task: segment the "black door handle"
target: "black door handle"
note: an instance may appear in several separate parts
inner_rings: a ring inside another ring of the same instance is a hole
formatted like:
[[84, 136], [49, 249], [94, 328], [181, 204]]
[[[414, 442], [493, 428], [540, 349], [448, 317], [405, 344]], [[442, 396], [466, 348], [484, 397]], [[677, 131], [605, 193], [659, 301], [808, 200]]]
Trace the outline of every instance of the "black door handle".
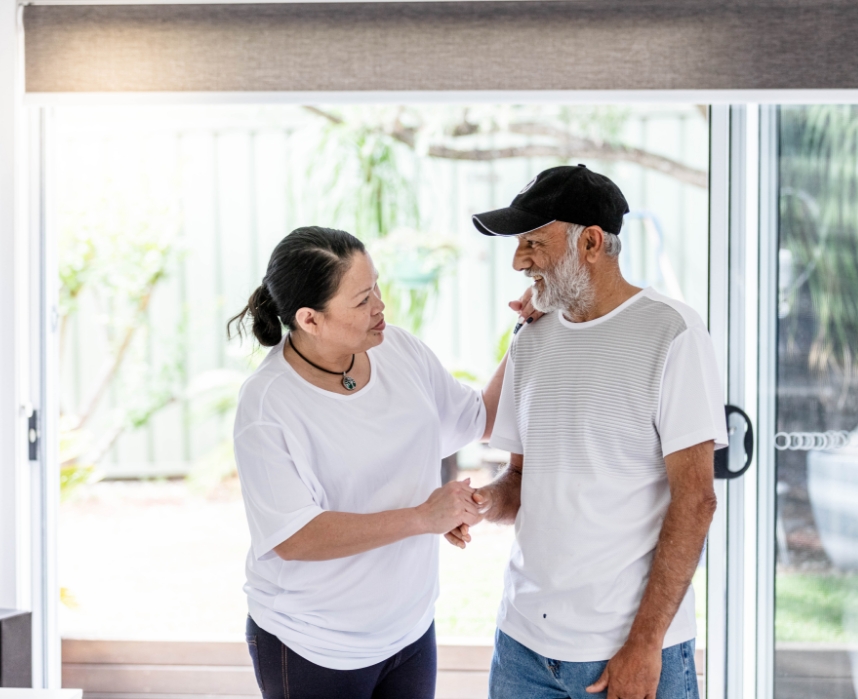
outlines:
[[729, 447], [716, 450], [714, 459], [715, 471], [715, 478], [722, 479], [734, 479], [740, 477], [749, 469], [753, 459], [754, 443], [753, 429], [750, 418], [743, 410], [733, 405], [728, 405], [724, 408], [729, 432], [730, 416], [737, 413], [744, 419], [746, 428], [743, 443], [745, 458], [743, 466], [740, 470], [732, 471], [729, 467]]

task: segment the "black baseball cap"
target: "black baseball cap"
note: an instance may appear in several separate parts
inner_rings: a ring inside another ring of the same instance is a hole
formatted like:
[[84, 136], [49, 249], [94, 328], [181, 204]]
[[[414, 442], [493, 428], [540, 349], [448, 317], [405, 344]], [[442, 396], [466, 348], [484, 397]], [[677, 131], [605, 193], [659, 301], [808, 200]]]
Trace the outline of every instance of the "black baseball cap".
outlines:
[[576, 166], [561, 166], [548, 169], [539, 174], [521, 190], [509, 207], [474, 215], [472, 219], [475, 226], [483, 235], [498, 236], [515, 236], [530, 232], [555, 221], [561, 221], [586, 226], [598, 225], [606, 232], [619, 234], [623, 223], [623, 216], [630, 211], [627, 202], [618, 186], [607, 177], [590, 170], [583, 163]]

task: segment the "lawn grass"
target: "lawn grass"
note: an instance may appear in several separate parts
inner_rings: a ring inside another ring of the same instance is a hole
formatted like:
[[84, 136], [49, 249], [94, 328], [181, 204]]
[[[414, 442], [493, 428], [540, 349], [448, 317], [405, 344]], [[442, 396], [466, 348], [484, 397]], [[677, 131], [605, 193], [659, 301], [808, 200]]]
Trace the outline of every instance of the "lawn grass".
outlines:
[[[852, 643], [858, 641], [858, 574], [829, 574], [779, 573], [776, 582], [775, 633], [777, 641], [793, 642]], [[843, 624], [845, 611], [847, 624]]]

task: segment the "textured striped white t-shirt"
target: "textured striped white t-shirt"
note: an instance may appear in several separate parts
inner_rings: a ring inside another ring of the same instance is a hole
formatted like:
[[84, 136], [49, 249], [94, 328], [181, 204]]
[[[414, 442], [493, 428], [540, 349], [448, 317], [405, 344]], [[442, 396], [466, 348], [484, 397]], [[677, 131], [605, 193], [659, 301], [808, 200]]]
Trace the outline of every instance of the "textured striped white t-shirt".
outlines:
[[[561, 661], [584, 662], [610, 659], [625, 642], [645, 588], [661, 526], [670, 498], [664, 456], [711, 439], [719, 447], [727, 444], [723, 397], [712, 343], [704, 324], [695, 310], [646, 288], [612, 311], [593, 321], [572, 324], [560, 312], [550, 314], [520, 331], [512, 345], [491, 446], [524, 455], [521, 506], [515, 523], [516, 537], [505, 577], [505, 589], [497, 620], [500, 630], [539, 654]], [[689, 590], [666, 636], [664, 648], [689, 640], [696, 636], [693, 590]]]

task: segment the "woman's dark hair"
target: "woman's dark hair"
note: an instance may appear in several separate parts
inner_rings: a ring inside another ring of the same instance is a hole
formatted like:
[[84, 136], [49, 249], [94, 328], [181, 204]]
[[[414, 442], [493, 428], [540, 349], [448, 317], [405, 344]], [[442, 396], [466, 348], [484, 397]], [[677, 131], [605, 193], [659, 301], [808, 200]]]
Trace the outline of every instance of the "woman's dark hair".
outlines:
[[322, 312], [336, 292], [353, 256], [359, 252], [365, 252], [365, 247], [359, 239], [344, 231], [314, 226], [296, 228], [276, 246], [270, 258], [263, 282], [251, 295], [245, 308], [227, 323], [227, 335], [231, 339], [235, 323], [238, 335], [242, 335], [246, 316], [252, 317], [252, 332], [262, 346], [276, 346], [282, 338], [282, 325], [296, 330], [295, 313], [304, 306]]

